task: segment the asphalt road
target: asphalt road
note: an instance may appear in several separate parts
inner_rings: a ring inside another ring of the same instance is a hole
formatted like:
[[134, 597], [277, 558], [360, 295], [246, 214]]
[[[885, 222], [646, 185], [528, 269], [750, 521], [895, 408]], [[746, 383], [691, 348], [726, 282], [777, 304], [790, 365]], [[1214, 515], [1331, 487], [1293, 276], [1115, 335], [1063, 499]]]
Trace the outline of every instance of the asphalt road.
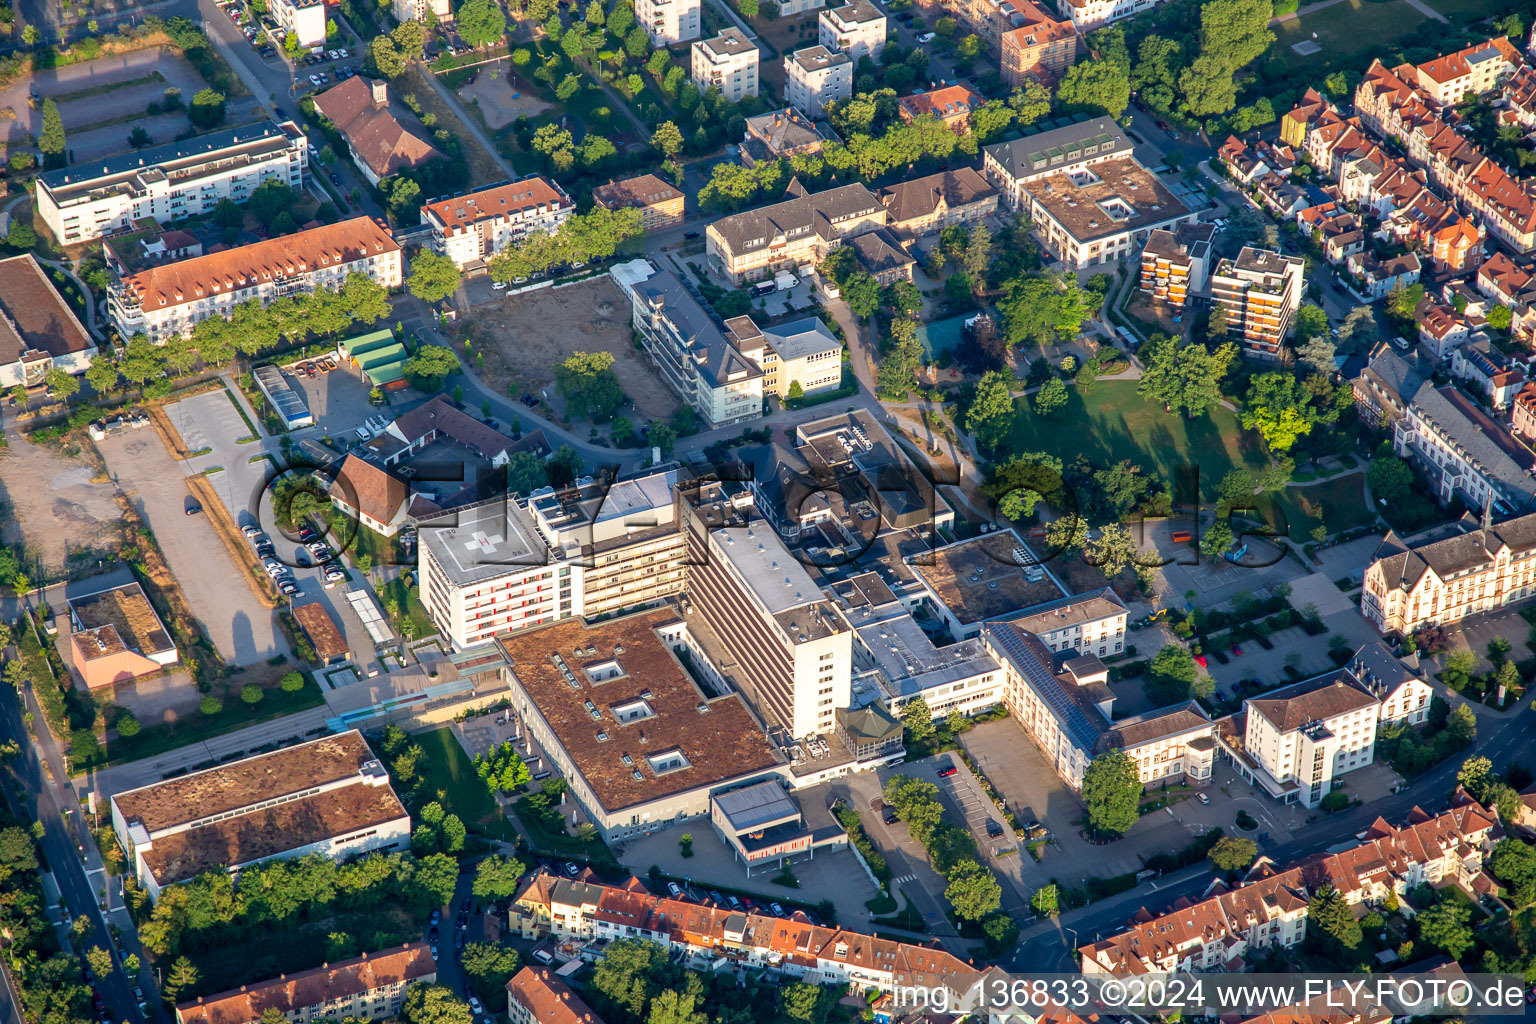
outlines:
[[[61, 898], [73, 918], [85, 917], [93, 926], [86, 936], [71, 940], [77, 953], [96, 945], [113, 951], [119, 964], [123, 953], [135, 952], [144, 957], [132, 929], [118, 922], [126, 940], [122, 948], [115, 948], [91, 881], [104, 884], [100, 858], [67, 786], [58, 750], [46, 729], [40, 729], [35, 739], [26, 732], [18, 703], [9, 695], [0, 700], [0, 737], [18, 742], [27, 755], [10, 765], [25, 790], [35, 799], [36, 816], [45, 829], [40, 846], [61, 892]], [[132, 985], [119, 966], [110, 976], [96, 979], [96, 985], [115, 1021], [142, 1024], [146, 1019], [138, 1010], [132, 995]], [[143, 984], [153, 1020], [165, 1019], [147, 978]], [[37, 722], [44, 720], [29, 689], [25, 696]], [[64, 785], [48, 780], [40, 761], [45, 756], [54, 780], [65, 779]], [[81, 856], [94, 868], [90, 880]], [[62, 812], [66, 807], [71, 811], [67, 819]]]

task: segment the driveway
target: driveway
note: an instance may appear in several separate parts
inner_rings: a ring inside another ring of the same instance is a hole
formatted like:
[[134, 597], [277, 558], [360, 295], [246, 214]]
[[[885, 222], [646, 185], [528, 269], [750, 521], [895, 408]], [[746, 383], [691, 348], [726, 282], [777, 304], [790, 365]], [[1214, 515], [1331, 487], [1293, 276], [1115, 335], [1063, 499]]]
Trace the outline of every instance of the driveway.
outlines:
[[249, 665], [288, 651], [278, 634], [272, 610], [263, 606], [240, 578], [242, 570], [237, 567], [206, 517], [185, 515], [189, 492], [182, 467], [173, 459], [153, 431], [131, 431], [97, 442], [111, 475], [149, 525], [193, 613], [197, 615], [222, 657], [233, 666]]

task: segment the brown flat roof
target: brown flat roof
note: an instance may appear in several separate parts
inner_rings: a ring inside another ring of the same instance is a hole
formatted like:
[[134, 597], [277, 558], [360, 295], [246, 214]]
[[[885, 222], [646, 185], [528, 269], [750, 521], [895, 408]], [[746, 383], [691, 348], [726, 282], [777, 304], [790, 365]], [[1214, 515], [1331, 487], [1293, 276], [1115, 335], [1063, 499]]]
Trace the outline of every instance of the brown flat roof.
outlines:
[[[1066, 173], [1058, 173], [1026, 182], [1024, 186], [1038, 202], [1080, 242], [1137, 230], [1188, 214], [1188, 208], [1153, 175], [1130, 156], [1110, 158], [1087, 168], [1098, 180], [1079, 186]], [[1132, 211], [1128, 217], [1112, 217], [1105, 207], [1122, 203]]]
[[150, 833], [358, 775], [361, 765], [376, 758], [358, 731], [353, 731], [316, 740], [115, 795], [113, 801], [127, 822], [139, 821]]
[[7, 315], [0, 319], [0, 363], [14, 362], [27, 350], [43, 351], [56, 358], [93, 348], [94, 344], [81, 323], [32, 255], [28, 253], [0, 261], [0, 309]]
[[98, 630], [105, 626], [111, 626], [124, 644], [146, 655], [166, 651], [174, 646], [139, 584], [130, 583], [71, 601], [70, 606], [84, 627], [82, 632]]
[[209, 869], [247, 864], [319, 842], [408, 817], [407, 812], [389, 785], [377, 786], [358, 783], [328, 790], [315, 795], [156, 838], [148, 849], [139, 847], [143, 859], [161, 886], [188, 880]]
[[[575, 618], [520, 633], [504, 633], [497, 637], [515, 675], [604, 808], [609, 812], [775, 767], [780, 761], [738, 693], [708, 701], [655, 629], [679, 619], [675, 611], [665, 608], [585, 626]], [[688, 766], [656, 774], [647, 758], [679, 750]], [[595, 684], [586, 670], [616, 663], [623, 673]], [[642, 709], [641, 700], [651, 713], [623, 723], [614, 709]], [[552, 658], [557, 654], [570, 673], [570, 680]]]
[[980, 622], [1067, 596], [1047, 575], [1033, 583], [1024, 576], [1022, 567], [1012, 560], [1012, 550], [1019, 545], [1019, 538], [1009, 530], [985, 535], [916, 556], [910, 563], [913, 571], [920, 576], [961, 623]]
[[309, 638], [323, 664], [335, 658], [345, 657], [350, 653], [348, 645], [333, 619], [321, 603], [317, 601], [293, 606], [292, 613]]

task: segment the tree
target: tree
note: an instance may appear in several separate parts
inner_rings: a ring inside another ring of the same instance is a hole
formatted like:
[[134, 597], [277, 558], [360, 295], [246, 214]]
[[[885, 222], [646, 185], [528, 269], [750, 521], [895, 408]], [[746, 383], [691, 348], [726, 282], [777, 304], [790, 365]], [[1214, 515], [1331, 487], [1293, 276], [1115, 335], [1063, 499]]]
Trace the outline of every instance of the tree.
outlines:
[[867, 320], [880, 305], [880, 286], [871, 275], [861, 270], [849, 276], [840, 287], [841, 295], [853, 314], [863, 320]]
[[224, 122], [226, 114], [226, 98], [223, 93], [206, 86], [194, 95], [188, 109], [188, 116], [193, 125], [204, 131], [208, 131]]
[[674, 122], [670, 121], [665, 121], [655, 127], [650, 140], [650, 145], [668, 159], [674, 159], [683, 148], [684, 142], [682, 134]]
[[386, 79], [395, 79], [405, 72], [406, 60], [389, 36], [380, 34], [370, 42], [368, 52], [375, 70]]
[[1509, 306], [1501, 304], [1493, 304], [1488, 308], [1486, 318], [1489, 327], [1502, 331], [1509, 331], [1512, 319], [1512, 312]]
[[568, 414], [574, 418], [588, 418], [600, 422], [609, 420], [626, 398], [613, 367], [615, 362], [614, 355], [605, 351], [593, 352], [575, 351], [556, 370], [556, 389], [565, 400]]
[[1351, 950], [1359, 946], [1362, 940], [1362, 932], [1352, 908], [1332, 884], [1323, 883], [1316, 891], [1309, 902], [1309, 924], [1316, 924], [1320, 931], [1329, 936], [1345, 950]]
[[196, 967], [189, 958], [183, 955], [176, 958], [167, 974], [164, 986], [171, 998], [175, 998], [174, 993], [181, 993], [193, 988], [198, 981], [199, 973]]
[[1248, 429], [1257, 429], [1272, 452], [1287, 452], [1299, 438], [1309, 433], [1317, 419], [1316, 413], [1309, 406], [1300, 381], [1290, 374], [1279, 372], [1258, 374], [1251, 381], [1241, 418], [1242, 425]]
[[104, 394], [116, 388], [120, 382], [120, 374], [116, 365], [111, 359], [98, 357], [92, 361], [85, 374], [86, 380], [97, 394]]
[[407, 61], [419, 59], [422, 55], [427, 33], [426, 27], [419, 21], [412, 19], [401, 23], [391, 32], [391, 38], [402, 55]]
[[1407, 497], [1414, 487], [1414, 474], [1409, 464], [1400, 457], [1381, 455], [1372, 459], [1367, 470], [1367, 484], [1373, 497], [1384, 501], [1390, 506]]
[[1020, 345], [1027, 341], [1042, 346], [1056, 340], [1075, 337], [1084, 321], [1093, 315], [1096, 305], [1091, 294], [1083, 291], [1073, 279], [1059, 282], [1047, 277], [1030, 276], [1012, 280], [1005, 285], [1005, 297], [997, 304], [1003, 320], [1003, 333], [1010, 346]]
[[1113, 62], [1102, 61], [1082, 61], [1072, 66], [1058, 86], [1057, 98], [1060, 103], [1075, 107], [1100, 109], [1117, 118], [1124, 112], [1129, 103], [1131, 87], [1125, 68]]
[[43, 104], [41, 132], [39, 136], [38, 147], [44, 158], [45, 166], [63, 163], [66, 145], [66, 138], [62, 121], [56, 102], [52, 98], [44, 100]]
[[79, 391], [79, 380], [74, 376], [60, 368], [55, 366], [50, 369], [45, 376], [45, 381], [51, 393], [58, 399], [67, 400]]
[[413, 984], [407, 988], [400, 1012], [403, 1019], [411, 1024], [474, 1024], [474, 1016], [467, 1003], [461, 1000], [446, 986], [435, 984]]
[[1235, 836], [1225, 836], [1218, 840], [1208, 853], [1208, 858], [1217, 869], [1224, 871], [1240, 871], [1247, 868], [1257, 858], [1257, 846], [1253, 840]]
[[1054, 918], [1059, 915], [1059, 900], [1057, 887], [1053, 882], [1036, 890], [1031, 897], [1030, 907], [1038, 917]]
[[140, 126], [135, 126], [130, 133], [128, 141], [129, 145], [135, 149], [141, 149], [152, 144], [154, 140], [147, 130]]
[[261, 702], [264, 697], [264, 690], [259, 684], [251, 683], [243, 686], [239, 695], [242, 702], [250, 706], [253, 706]]
[[1179, 75], [1179, 90], [1184, 110], [1193, 117], [1206, 117], [1220, 115], [1232, 110], [1236, 103], [1236, 90], [1231, 69], [1220, 60], [1208, 54], [1203, 54]]
[[1192, 418], [1202, 415], [1221, 398], [1221, 382], [1236, 358], [1236, 346], [1230, 342], [1219, 345], [1213, 351], [1200, 344], [1181, 344], [1177, 339], [1155, 333], [1141, 352], [1145, 369], [1138, 386], [1138, 394], [1147, 400], [1162, 403], [1166, 410]]
[[459, 272], [452, 260], [424, 246], [411, 262], [409, 289], [414, 296], [428, 303], [435, 303], [452, 294], [457, 289], [460, 278]]
[[1048, 551], [1048, 557], [1052, 554], [1059, 557], [1068, 557], [1083, 550], [1088, 541], [1088, 521], [1082, 517], [1075, 515], [1064, 515], [1052, 520], [1046, 526], [1046, 544]]
[[1315, 373], [1327, 375], [1333, 373], [1336, 349], [1332, 340], [1325, 334], [1313, 335], [1295, 349], [1298, 365]]
[[1463, 747], [1471, 743], [1475, 740], [1477, 732], [1477, 725], [1475, 715], [1466, 704], [1460, 704], [1450, 712], [1447, 722], [1447, 732], [1458, 745]]
[[1033, 400], [1033, 406], [1036, 413], [1044, 417], [1051, 417], [1065, 409], [1068, 403], [1068, 395], [1066, 386], [1060, 378], [1053, 377], [1038, 390]]
[[516, 859], [493, 854], [482, 860], [477, 867], [472, 890], [473, 895], [482, 899], [508, 899], [516, 893], [518, 883], [526, 869], [524, 864]]
[[423, 345], [405, 362], [403, 369], [406, 375], [424, 382], [423, 389], [429, 391], [435, 391], [439, 389], [444, 378], [459, 371], [461, 367], [457, 356], [452, 350], [442, 345]]
[[1160, 704], [1170, 704], [1187, 699], [1200, 671], [1189, 651], [1180, 644], [1168, 644], [1158, 651], [1149, 664], [1146, 675], [1149, 689], [1158, 694], [1153, 699]]
[[517, 951], [499, 943], [471, 942], [466, 944], [462, 952], [461, 967], [476, 991], [487, 1003], [494, 998], [504, 997], [506, 985], [518, 970], [519, 958]]
[[780, 1012], [788, 1019], [805, 1024], [819, 1024], [827, 1017], [827, 1009], [823, 1007], [823, 987], [798, 981], [779, 986], [778, 1002]]
[[1298, 309], [1295, 320], [1295, 337], [1302, 340], [1328, 336], [1329, 327], [1326, 313], [1317, 304], [1305, 303]]
[[944, 894], [957, 916], [965, 920], [980, 921], [1000, 907], [1001, 889], [993, 873], [973, 860], [968, 860], [956, 865], [949, 873], [949, 881]]
[[1112, 750], [1094, 758], [1085, 771], [1081, 795], [1086, 808], [1089, 824], [1097, 832], [1122, 835], [1136, 823], [1142, 788], [1136, 764], [1121, 750]]
[[112, 956], [107, 950], [100, 946], [92, 946], [86, 952], [86, 961], [98, 978], [104, 978], [113, 973], [115, 966]]
[[901, 720], [911, 742], [915, 744], [926, 744], [935, 734], [934, 716], [925, 699], [919, 696], [903, 705], [900, 712]]
[[506, 31], [506, 20], [499, 3], [494, 0], [465, 0], [456, 13], [455, 17], [458, 30], [463, 39], [472, 47], [485, 46], [502, 39]]
[[1470, 920], [1470, 909], [1454, 900], [1447, 899], [1428, 908], [1418, 915], [1418, 939], [1427, 942], [1443, 951], [1453, 959], [1459, 960], [1474, 943], [1473, 933], [1468, 924]]
[[995, 369], [984, 374], [978, 384], [965, 418], [965, 428], [983, 448], [991, 449], [997, 446], [1012, 426], [1014, 410], [1011, 392], [1012, 374]]
[[486, 783], [493, 795], [504, 792], [510, 792], [527, 783], [531, 777], [530, 771], [509, 740], [485, 754], [476, 756], [473, 762], [481, 779]]
[[1243, 68], [1263, 55], [1276, 38], [1268, 26], [1274, 14], [1272, 0], [1208, 0], [1200, 9], [1200, 48], [1202, 55], [1214, 58], [1231, 73]]
[[1500, 840], [1494, 847], [1489, 857], [1489, 866], [1492, 874], [1512, 892], [1517, 909], [1536, 902], [1536, 849], [1515, 837], [1507, 837]]

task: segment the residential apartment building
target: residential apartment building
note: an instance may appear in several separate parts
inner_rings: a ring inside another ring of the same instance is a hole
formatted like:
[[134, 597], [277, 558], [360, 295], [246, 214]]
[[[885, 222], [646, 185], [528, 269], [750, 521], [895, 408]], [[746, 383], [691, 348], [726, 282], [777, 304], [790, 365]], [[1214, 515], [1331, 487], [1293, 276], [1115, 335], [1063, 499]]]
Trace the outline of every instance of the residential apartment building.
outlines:
[[358, 217], [182, 261], [155, 265], [136, 273], [123, 274], [124, 267], [108, 262], [114, 274], [108, 293], [108, 315], [123, 338], [142, 333], [159, 345], [175, 335], [189, 335], [197, 323], [211, 316], [229, 316], [236, 304], [255, 299], [265, 305], [278, 298], [314, 292], [321, 288], [338, 289], [350, 275], [359, 274], [390, 290], [403, 285], [403, 253], [384, 224], [369, 217]]
[[734, 668], [720, 667], [733, 687], [743, 694], [771, 730], [793, 740], [834, 734], [837, 711], [849, 707], [852, 664], [852, 631], [819, 589], [799, 559], [786, 548], [776, 532], [764, 522], [750, 523], [719, 485], [701, 485], [679, 496], [688, 542], [688, 594], [695, 616], [702, 620], [734, 662]]
[[870, 0], [852, 0], [843, 6], [821, 10], [818, 19], [818, 42], [824, 49], [846, 53], [855, 64], [866, 56], [873, 61], [878, 61], [886, 43], [887, 31], [887, 18]]
[[665, 47], [677, 45], [699, 39], [701, 32], [701, 0], [636, 0], [635, 13], [637, 23], [647, 32], [654, 47]]
[[784, 58], [785, 82], [785, 102], [812, 119], [821, 119], [826, 105], [851, 97], [853, 90], [853, 61], [847, 54], [831, 51], [820, 45], [798, 49]]
[[[1265, 693], [1262, 697], [1245, 700], [1245, 729], [1238, 753], [1248, 757], [1233, 756], [1241, 771], [1250, 761], [1257, 770], [1251, 773], [1276, 799], [1313, 808], [1334, 788], [1334, 779], [1372, 763], [1380, 702], [1347, 672], [1342, 670]], [[1430, 688], [1422, 684], [1426, 706]]]
[[355, 164], [366, 179], [376, 187], [384, 178], [419, 168], [432, 161], [446, 158], [423, 135], [424, 127], [418, 127], [410, 112], [404, 112], [405, 121], [391, 108], [389, 87], [386, 81], [352, 77], [314, 96], [314, 109], [330, 122], [341, 135]]
[[20, 386], [30, 388], [45, 385], [48, 372], [55, 368], [77, 376], [88, 369], [98, 350], [96, 342], [31, 253], [0, 260], [0, 353], [0, 387], [8, 389]]
[[1131, 155], [1131, 144], [1112, 119], [1100, 117], [985, 147], [983, 169], [1009, 209], [1026, 213], [1035, 225], [1036, 235], [1051, 254], [1069, 266], [1080, 268], [1116, 260], [1140, 251], [1152, 231], [1195, 221], [1197, 216]]
[[262, 122], [173, 142], [44, 173], [37, 178], [36, 203], [39, 216], [61, 245], [73, 245], [129, 228], [147, 217], [160, 223], [208, 213], [224, 198], [241, 204], [269, 177], [300, 191], [307, 166], [308, 139], [295, 123]]
[[978, 171], [963, 165], [957, 169], [896, 183], [880, 190], [880, 199], [888, 214], [890, 229], [903, 237], [915, 237], [939, 231], [948, 226], [973, 223], [997, 212], [999, 194]]
[[662, 608], [591, 623], [570, 620], [495, 638], [510, 663], [504, 671], [511, 693], [511, 705], [532, 738], [569, 785], [569, 792], [606, 842], [621, 841], [710, 813], [710, 796], [723, 790], [788, 776], [788, 764], [769, 743], [739, 692], [710, 698], [678, 657], [687, 650], [687, 627], [674, 609]]
[[1383, 342], [1371, 355], [1368, 365], [1352, 383], [1358, 413], [1370, 426], [1391, 431], [1394, 450], [1426, 474], [1436, 499], [1443, 504], [1458, 496], [1471, 509], [1489, 508], [1494, 515], [1520, 515], [1536, 504], [1536, 457], [1453, 386], [1436, 388], [1427, 371], [1422, 373]]
[[508, 1014], [512, 1024], [604, 1024], [602, 1019], [548, 967], [530, 965], [523, 969], [507, 983]]
[[1517, 47], [1503, 35], [1426, 62], [1413, 68], [1418, 88], [1428, 101], [1438, 108], [1453, 107], [1468, 98], [1480, 96], [1494, 89], [1509, 74], [1523, 66], [1524, 61]]
[[[547, 935], [559, 941], [589, 942], [639, 936], [662, 945], [668, 953], [708, 955], [735, 967], [775, 977], [891, 993], [916, 985], [946, 989], [955, 1000], [981, 977], [979, 970], [942, 949], [899, 942], [859, 932], [812, 924], [800, 912], [782, 918], [656, 896], [636, 877], [621, 886], [602, 884], [590, 873], [572, 881], [542, 870], [527, 881], [514, 899], [509, 918], [511, 929], [529, 939]], [[1081, 1024], [1069, 1014], [1054, 1018], [1057, 1024]]]
[[1078, 33], [1085, 35], [1094, 30], [1111, 23], [1152, 9], [1161, 0], [1057, 0], [1058, 9], [1062, 17], [1070, 21]]
[[450, 0], [391, 0], [391, 9], [397, 21], [402, 22], [409, 20], [426, 21], [429, 13], [439, 22], [450, 22], [454, 19]]
[[278, 25], [291, 36], [296, 37], [301, 47], [308, 48], [322, 45], [326, 40], [326, 13], [324, 0], [273, 0], [269, 8]]
[[693, 43], [691, 50], [691, 76], [693, 82], [702, 93], [714, 88], [731, 102], [740, 102], [744, 97], [759, 95], [759, 52], [756, 44], [748, 40], [738, 28], [726, 28], [719, 36]]
[[1052, 81], [1062, 78], [1075, 60], [1078, 50], [1078, 32], [1071, 22], [1056, 20], [1032, 0], [1007, 0], [1016, 12], [1009, 19], [1010, 26], [1001, 33], [999, 44], [1001, 73], [1005, 85], [1011, 88], [1022, 88], [1027, 80]]
[[460, 651], [487, 643], [497, 634], [554, 622], [581, 613], [583, 565], [566, 562], [564, 549], [551, 550], [523, 505], [509, 495], [418, 520], [418, 571], [422, 603], [437, 629]]
[[676, 469], [613, 482], [558, 489], [545, 488], [528, 499], [528, 511], [532, 522], [550, 549], [563, 552], [565, 563], [583, 566], [581, 615], [594, 619], [643, 607], [682, 592], [686, 583], [685, 538], [676, 516], [673, 490], [680, 475]]
[[436, 979], [436, 965], [428, 942], [415, 942], [307, 970], [241, 986], [237, 989], [178, 1003], [175, 1008], [176, 1024], [258, 1024], [270, 1010], [281, 1014], [292, 1024], [307, 1024], [327, 1020], [376, 1020], [398, 1017], [407, 987], [414, 983], [432, 984]]
[[764, 373], [760, 364], [747, 357], [670, 270], [658, 270], [641, 259], [616, 269], [612, 274], [631, 299], [633, 326], [664, 380], [713, 428], [759, 419], [763, 415]]
[[1246, 355], [1264, 359], [1277, 358], [1304, 297], [1304, 261], [1299, 257], [1286, 256], [1278, 252], [1245, 246], [1235, 260], [1224, 259], [1217, 262], [1209, 277], [1212, 302], [1226, 311], [1229, 336], [1240, 339]]
[[611, 182], [593, 189], [595, 205], [608, 209], [636, 208], [642, 211], [644, 231], [651, 232], [677, 226], [685, 219], [685, 198], [682, 192], [654, 174], [645, 174], [637, 177]]
[[1389, 531], [1364, 572], [1361, 600], [1361, 614], [1381, 633], [1408, 635], [1426, 624], [1448, 626], [1476, 614], [1495, 611], [1536, 594], [1536, 515], [1527, 515], [1482, 527], [1469, 517], [1460, 523], [1463, 532], [1448, 538], [1413, 545]]
[[1250, 960], [1270, 949], [1295, 947], [1305, 938], [1310, 897], [1324, 884], [1334, 887], [1350, 905], [1382, 906], [1390, 893], [1401, 899], [1418, 886], [1453, 884], [1472, 895], [1498, 821], [1490, 811], [1463, 798], [1447, 811], [1432, 816], [1416, 806], [1400, 828], [1378, 818], [1350, 848], [1281, 867], [1262, 857], [1235, 887], [1217, 880], [1204, 898], [1193, 901], [1184, 899], [1155, 915], [1142, 907], [1121, 932], [1078, 948], [1084, 974], [1144, 974], [1246, 970]]
[[491, 256], [537, 232], [552, 233], [574, 212], [574, 203], [557, 182], [540, 175], [531, 175], [514, 182], [431, 202], [422, 206], [420, 212], [422, 223], [430, 228], [432, 249], [452, 260], [461, 271], [481, 270]]
[[1205, 294], [1213, 252], [1214, 225], [1198, 223], [1182, 224], [1174, 231], [1158, 230], [1151, 232], [1141, 254], [1139, 290], [1155, 303], [1163, 304], [1178, 315], [1186, 306], [1191, 295]]
[[409, 848], [410, 817], [390, 785], [389, 776], [356, 729], [114, 794], [110, 799], [112, 827], [140, 885], [155, 900], [166, 885], [184, 882], [210, 869], [238, 870], [259, 861], [318, 853], [338, 860], [371, 851]]
[[811, 396], [839, 388], [842, 382], [842, 343], [819, 318], [809, 317], [761, 329], [749, 317], [743, 316], [726, 321], [727, 336], [735, 347], [749, 360], [762, 369], [762, 393], [784, 400], [790, 397], [797, 385], [804, 396]]
[[811, 194], [801, 194], [779, 203], [724, 217], [709, 224], [706, 231], [709, 268], [734, 286], [771, 277], [781, 270], [796, 270], [806, 263], [816, 263], [849, 236], [887, 224], [889, 217], [878, 197], [862, 184], [854, 183]]
[[953, 130], [962, 134], [969, 130], [971, 113], [985, 103], [985, 97], [963, 83], [955, 83], [924, 92], [918, 92], [898, 99], [898, 112], [903, 121], [910, 122], [921, 117], [937, 117]]
[[[1113, 721], [1114, 695], [1107, 685], [1108, 670], [1096, 655], [1070, 650], [1059, 656], [1016, 620], [985, 622], [981, 632], [982, 644], [1003, 669], [1002, 699], [1011, 716], [1039, 748], [1061, 779], [1074, 791], [1080, 790], [1088, 764], [1099, 754], [1120, 749], [1136, 764], [1143, 785], [1187, 780], [1197, 785], [1209, 784], [1214, 764], [1213, 724], [1196, 702], [1190, 701]], [[1031, 613], [1025, 620], [1038, 621], [1041, 613]]]

